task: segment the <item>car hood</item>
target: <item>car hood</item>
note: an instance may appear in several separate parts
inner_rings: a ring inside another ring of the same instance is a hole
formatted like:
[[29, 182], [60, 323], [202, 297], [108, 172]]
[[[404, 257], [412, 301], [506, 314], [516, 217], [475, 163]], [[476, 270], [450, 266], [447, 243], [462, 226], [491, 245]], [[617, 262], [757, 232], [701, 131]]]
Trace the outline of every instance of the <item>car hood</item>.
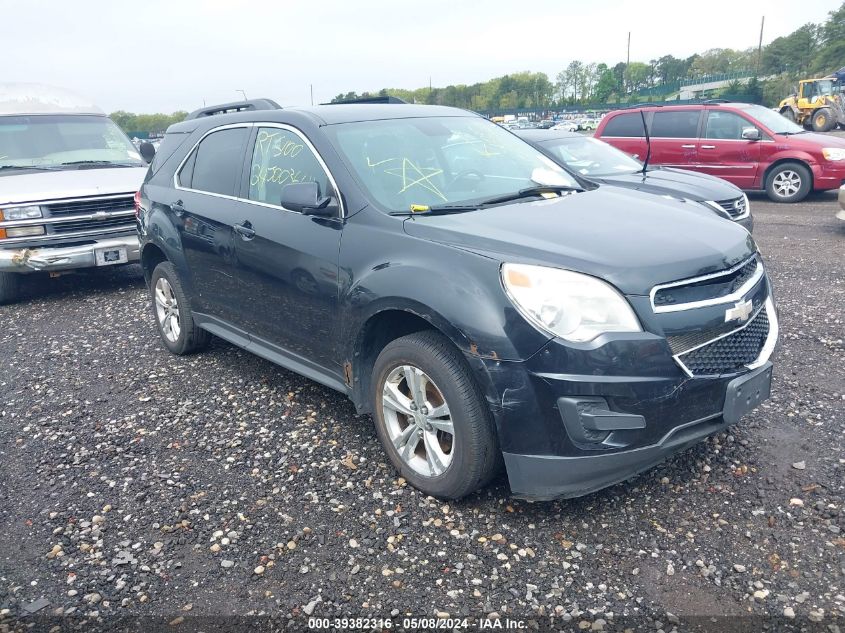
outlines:
[[724, 180], [713, 176], [680, 169], [654, 167], [644, 174], [639, 173], [597, 177], [587, 177], [594, 181], [660, 195], [668, 195], [698, 201], [718, 201], [736, 198], [742, 195], [742, 190]]
[[146, 167], [123, 167], [119, 168], [90, 168], [61, 171], [26, 171], [0, 176], [0, 205], [4, 205], [103, 195], [133, 193], [139, 189], [147, 171]]
[[803, 142], [811, 144], [817, 148], [827, 147], [838, 148], [845, 148], [845, 138], [840, 137], [827, 134], [822, 134], [811, 132], [805, 132], [792, 135], [777, 135], [776, 142], [781, 143], [799, 144]]
[[628, 295], [646, 295], [655, 284], [716, 272], [730, 267], [751, 256], [757, 250], [754, 241], [745, 229], [714, 214], [702, 206], [620, 188], [605, 186], [590, 191], [548, 200], [521, 202], [457, 214], [436, 216], [415, 216], [404, 222], [405, 232], [411, 236], [447, 244], [499, 260], [552, 266], [590, 274], [604, 279]]

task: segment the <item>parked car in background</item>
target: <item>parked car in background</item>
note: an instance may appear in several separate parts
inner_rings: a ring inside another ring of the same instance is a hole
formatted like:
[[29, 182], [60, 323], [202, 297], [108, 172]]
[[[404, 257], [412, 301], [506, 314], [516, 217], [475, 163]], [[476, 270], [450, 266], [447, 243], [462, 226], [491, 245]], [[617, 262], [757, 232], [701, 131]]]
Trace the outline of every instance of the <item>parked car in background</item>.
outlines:
[[545, 119], [540, 121], [536, 126], [540, 129], [548, 129], [552, 128], [555, 124], [554, 120], [549, 119]]
[[699, 105], [651, 106], [610, 112], [600, 123], [595, 136], [628, 153], [643, 159], [647, 151], [643, 119], [644, 115], [651, 141], [650, 164], [684, 168], [723, 178], [744, 190], [765, 190], [770, 199], [776, 202], [799, 202], [812, 191], [838, 189], [845, 180], [845, 139], [834, 136], [809, 132], [772, 110], [758, 105], [738, 103], [707, 103]]
[[555, 130], [561, 130], [565, 131], [574, 132], [578, 130], [578, 125], [575, 121], [571, 120], [563, 120], [558, 122], [550, 129]]
[[580, 121], [580, 129], [585, 130], [595, 130], [598, 124], [598, 120], [593, 118], [585, 118]]
[[649, 165], [647, 171], [643, 171], [643, 164], [627, 154], [600, 140], [573, 132], [535, 130], [531, 131], [516, 131], [518, 135], [555, 160], [594, 182], [619, 186], [675, 198], [682, 201], [701, 205], [720, 216], [737, 222], [749, 231], [753, 231], [753, 219], [748, 198], [739, 188], [722, 179], [686, 170]]
[[135, 230], [133, 197], [143, 179], [147, 166], [129, 139], [96, 105], [67, 91], [36, 84], [0, 84], [0, 304], [16, 300], [27, 275], [39, 271], [53, 272], [130, 263], [139, 259], [138, 239]]
[[[176, 355], [200, 350], [212, 334], [350, 396], [358, 411], [373, 414], [376, 432], [392, 465], [424, 494], [453, 499], [471, 493], [490, 480], [503, 460], [514, 495], [537, 499], [582, 495], [627, 478], [734, 423], [769, 396], [773, 350], [779, 331], [769, 280], [753, 239], [744, 229], [671, 198], [590, 183], [490, 121], [462, 109], [404, 104], [342, 104], [282, 109], [253, 107], [231, 115], [202, 110], [170, 128], [139, 194], [138, 224], [153, 313], [164, 346]], [[318, 282], [303, 289], [291, 276], [294, 269], [308, 270]]]

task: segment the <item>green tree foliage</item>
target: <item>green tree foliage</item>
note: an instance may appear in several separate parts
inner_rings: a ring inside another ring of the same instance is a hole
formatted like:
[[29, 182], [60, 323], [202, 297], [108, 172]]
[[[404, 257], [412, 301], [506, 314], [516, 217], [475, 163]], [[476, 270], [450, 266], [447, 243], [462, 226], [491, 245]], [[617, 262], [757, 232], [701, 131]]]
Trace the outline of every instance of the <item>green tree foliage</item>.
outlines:
[[808, 23], [787, 36], [776, 38], [763, 50], [760, 62], [760, 72], [763, 76], [785, 72], [799, 74], [805, 74], [809, 71], [817, 53], [818, 37], [817, 33], [818, 29], [815, 24]]
[[818, 35], [819, 47], [812, 65], [817, 72], [828, 73], [837, 70], [845, 65], [845, 1], [838, 10], [829, 12], [828, 20], [819, 27]]
[[188, 113], [184, 111], [178, 111], [168, 115], [160, 113], [154, 114], [136, 114], [123, 111], [118, 111], [111, 113], [110, 118], [125, 132], [129, 134], [156, 134], [164, 132], [170, 125], [184, 120]]

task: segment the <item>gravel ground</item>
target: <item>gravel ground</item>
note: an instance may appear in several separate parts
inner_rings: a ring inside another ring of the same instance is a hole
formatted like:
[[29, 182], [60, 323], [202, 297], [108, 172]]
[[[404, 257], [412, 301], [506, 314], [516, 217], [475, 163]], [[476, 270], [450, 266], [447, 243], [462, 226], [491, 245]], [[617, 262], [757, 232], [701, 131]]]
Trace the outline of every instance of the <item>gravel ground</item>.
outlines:
[[845, 267], [845, 226], [834, 218], [836, 196], [828, 192], [796, 205], [776, 205], [752, 195], [757, 234], [776, 290], [782, 328], [772, 399], [726, 434], [718, 435], [635, 479], [582, 499], [534, 504], [510, 499], [504, 478], [469, 500], [447, 504], [421, 495], [398, 478], [386, 462], [369, 418], [357, 416], [346, 398], [218, 340], [202, 355], [180, 358], [169, 355], [158, 339], [138, 267], [40, 281], [20, 304], [0, 308], [0, 464], [0, 628], [77, 626], [85, 631], [125, 623], [128, 628], [186, 630], [192, 627], [306, 628], [305, 615], [325, 617], [468, 617], [472, 629], [481, 616], [513, 617], [544, 630], [756, 630], [794, 625], [834, 633], [845, 628]]

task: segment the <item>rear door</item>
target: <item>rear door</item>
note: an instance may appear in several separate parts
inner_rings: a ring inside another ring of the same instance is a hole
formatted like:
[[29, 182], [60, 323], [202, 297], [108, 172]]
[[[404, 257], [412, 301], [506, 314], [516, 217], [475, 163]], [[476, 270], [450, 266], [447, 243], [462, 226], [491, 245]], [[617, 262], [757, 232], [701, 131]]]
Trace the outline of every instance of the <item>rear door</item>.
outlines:
[[699, 146], [699, 164], [702, 172], [723, 178], [742, 189], [753, 189], [760, 165], [762, 142], [742, 139], [743, 128], [754, 127], [760, 131], [761, 137], [766, 134], [750, 120], [735, 112], [714, 108], [705, 110], [706, 118]]
[[651, 144], [650, 164], [696, 170], [698, 166], [698, 135], [702, 109], [698, 108], [686, 108], [681, 110], [659, 110], [655, 111], [649, 128]]
[[233, 257], [234, 238], [233, 225], [239, 204], [236, 198], [241, 180], [245, 150], [250, 130], [250, 126], [227, 126], [210, 132], [204, 137], [183, 162], [176, 174], [175, 201], [170, 205], [175, 217], [183, 252], [194, 289], [194, 310], [231, 322], [238, 322], [240, 310], [239, 287]]

